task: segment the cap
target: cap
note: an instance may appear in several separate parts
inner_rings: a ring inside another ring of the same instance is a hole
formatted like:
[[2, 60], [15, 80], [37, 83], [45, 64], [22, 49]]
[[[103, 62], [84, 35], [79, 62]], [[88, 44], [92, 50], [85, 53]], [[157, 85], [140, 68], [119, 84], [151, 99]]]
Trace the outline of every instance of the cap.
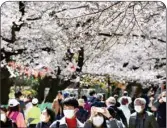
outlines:
[[38, 99], [36, 98], [35, 97], [32, 101], [32, 104], [37, 104], [38, 103]]
[[20, 104], [16, 99], [10, 99], [9, 102], [8, 106], [9, 104], [9, 107], [14, 107]]

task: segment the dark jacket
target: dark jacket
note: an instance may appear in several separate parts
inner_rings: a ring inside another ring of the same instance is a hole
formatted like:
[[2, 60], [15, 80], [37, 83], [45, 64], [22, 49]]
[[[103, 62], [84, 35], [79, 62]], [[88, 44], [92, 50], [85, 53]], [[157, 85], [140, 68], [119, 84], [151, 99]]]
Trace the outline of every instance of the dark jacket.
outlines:
[[[66, 117], [62, 118], [62, 119], [58, 121], [54, 121], [50, 126], [49, 128], [68, 128], [65, 118]], [[77, 128], [83, 128], [83, 124], [77, 119]]]
[[88, 102], [92, 104], [93, 103], [97, 100], [96, 97], [92, 96], [91, 95], [88, 99]]
[[125, 126], [127, 128], [128, 126], [126, 118], [123, 112], [120, 108], [118, 108], [115, 106], [109, 106], [113, 109], [114, 109], [116, 115], [115, 116], [116, 119], [121, 121], [122, 119], [122, 122]]
[[[111, 120], [106, 120], [106, 124], [105, 128], [124, 128], [122, 123], [120, 123], [122, 122], [115, 119]], [[89, 120], [88, 119], [84, 125], [84, 128], [94, 128], [94, 127], [91, 121]]]
[[96, 100], [95, 102], [91, 104], [91, 108], [92, 106], [99, 107], [106, 107], [106, 104], [105, 103], [100, 101], [101, 100]]
[[86, 122], [86, 121], [89, 117], [89, 113], [82, 107], [80, 105], [78, 112], [77, 110], [76, 116], [79, 121], [83, 123]]
[[39, 122], [36, 126], [36, 128], [50, 128], [48, 127], [52, 124], [50, 122], [46, 123], [42, 122]]
[[158, 100], [156, 104], [157, 112], [157, 120], [159, 127], [166, 127], [166, 102], [161, 103], [160, 104]]
[[0, 128], [17, 128], [17, 127], [16, 123], [12, 123], [12, 119], [11, 121], [8, 117], [7, 120], [5, 123], [2, 121], [0, 121]]
[[131, 114], [129, 122], [129, 128], [158, 128], [158, 125], [153, 114], [147, 111], [142, 115], [144, 116], [141, 116], [135, 112], [136, 113]]

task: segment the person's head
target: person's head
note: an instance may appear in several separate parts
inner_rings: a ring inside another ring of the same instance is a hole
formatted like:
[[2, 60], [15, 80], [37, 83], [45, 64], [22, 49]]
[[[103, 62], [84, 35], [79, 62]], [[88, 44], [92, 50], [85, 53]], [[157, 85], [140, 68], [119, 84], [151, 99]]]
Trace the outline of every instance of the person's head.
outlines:
[[116, 99], [113, 97], [109, 97], [106, 101], [106, 103], [107, 107], [111, 106], [115, 106], [116, 104]]
[[84, 100], [85, 99], [78, 99], [78, 102], [79, 106], [83, 107], [85, 103]]
[[7, 121], [7, 117], [6, 114], [7, 110], [6, 107], [5, 107], [1, 105], [0, 108], [0, 112], [1, 116], [0, 119], [2, 122], [6, 122]]
[[128, 92], [126, 91], [124, 91], [123, 94], [123, 96], [128, 96]]
[[38, 100], [39, 99], [36, 98], [32, 99], [32, 102], [33, 106], [37, 106], [38, 102]]
[[161, 97], [164, 103], [165, 101], [166, 103], [166, 91], [164, 91], [161, 93]]
[[162, 91], [166, 90], [166, 81], [163, 81], [161, 85], [161, 89]]
[[81, 99], [84, 99], [85, 102], [87, 102], [87, 97], [85, 95], [81, 97], [83, 98]]
[[93, 90], [89, 92], [90, 97], [91, 96], [93, 96], [97, 93]]
[[98, 99], [96, 100], [102, 101], [103, 99], [103, 95], [101, 94], [97, 94], [96, 98]]
[[122, 97], [122, 99], [120, 101], [121, 105], [128, 105], [129, 103], [128, 99], [126, 97]]
[[52, 123], [55, 119], [55, 114], [51, 109], [47, 108], [46, 108], [42, 111], [40, 119], [42, 122], [48, 123], [46, 122], [51, 122]]
[[8, 104], [9, 108], [9, 112], [18, 111], [19, 111], [19, 105], [20, 103], [15, 99], [10, 99]]
[[137, 113], [142, 113], [145, 109], [146, 104], [146, 100], [143, 98], [136, 98], [134, 102], [134, 108]]
[[15, 92], [14, 96], [15, 94], [15, 98], [20, 99], [22, 95], [23, 94], [19, 91], [17, 92]]
[[77, 112], [77, 109], [79, 105], [78, 102], [75, 98], [71, 97], [67, 98], [63, 101], [63, 112], [65, 117], [70, 119], [74, 117], [75, 117], [75, 113]]
[[73, 95], [71, 92], [70, 97], [74, 97], [74, 93]]
[[116, 94], [114, 94], [115, 101], [116, 100], [118, 99], [118, 95]]
[[58, 99], [63, 99], [62, 91], [58, 91], [57, 96]]
[[67, 92], [66, 92], [63, 94], [64, 98], [67, 98], [71, 95]]
[[102, 114], [102, 110], [103, 112], [104, 110], [98, 107], [93, 108], [91, 109], [91, 113], [94, 113], [92, 117], [91, 118], [92, 123], [95, 128], [104, 127], [105, 128], [106, 126], [106, 117]]

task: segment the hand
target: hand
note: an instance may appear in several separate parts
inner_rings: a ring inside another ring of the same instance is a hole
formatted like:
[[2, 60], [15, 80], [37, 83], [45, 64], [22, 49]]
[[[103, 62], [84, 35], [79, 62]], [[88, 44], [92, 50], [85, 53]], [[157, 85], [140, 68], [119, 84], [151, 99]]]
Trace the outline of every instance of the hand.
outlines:
[[159, 100], [159, 103], [163, 103], [164, 102], [161, 97]]
[[104, 112], [102, 114], [108, 118], [111, 118], [112, 117], [108, 110], [106, 109], [108, 108], [103, 108]]
[[94, 117], [97, 113], [96, 109], [98, 108], [94, 107], [91, 107], [91, 116], [89, 117]]
[[150, 101], [153, 101], [154, 99], [154, 97], [152, 97], [151, 96]]

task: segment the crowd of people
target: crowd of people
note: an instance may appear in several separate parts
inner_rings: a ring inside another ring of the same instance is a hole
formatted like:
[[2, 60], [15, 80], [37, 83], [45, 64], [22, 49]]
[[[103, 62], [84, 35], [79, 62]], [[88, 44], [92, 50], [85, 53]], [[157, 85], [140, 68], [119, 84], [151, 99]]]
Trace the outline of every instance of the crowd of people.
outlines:
[[84, 95], [78, 98], [73, 95], [64, 95], [60, 90], [58, 93], [52, 104], [52, 108], [45, 108], [42, 112], [38, 105], [38, 98], [28, 98], [25, 103], [22, 99], [22, 93], [20, 92], [15, 93], [15, 99], [9, 99], [8, 109], [1, 105], [0, 111], [1, 115], [1, 125], [0, 127], [5, 128], [166, 128], [166, 90], [162, 90], [160, 94], [156, 97], [155, 93], [151, 93], [151, 95], [147, 95], [134, 98], [129, 97], [127, 91], [123, 91], [122, 96], [115, 95], [111, 96], [105, 100], [103, 95], [94, 91], [90, 91], [89, 96]]

